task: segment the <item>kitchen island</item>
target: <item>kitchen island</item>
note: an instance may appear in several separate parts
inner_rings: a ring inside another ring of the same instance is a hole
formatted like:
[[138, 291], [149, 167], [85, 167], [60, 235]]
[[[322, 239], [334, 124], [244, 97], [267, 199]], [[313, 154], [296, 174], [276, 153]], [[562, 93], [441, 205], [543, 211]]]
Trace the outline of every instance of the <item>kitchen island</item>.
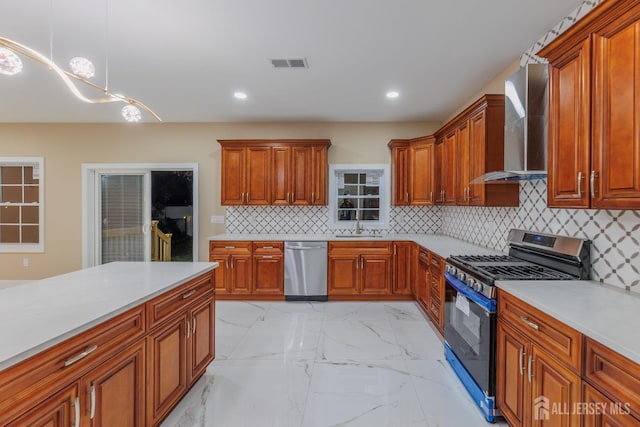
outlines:
[[214, 356], [214, 271], [217, 263], [169, 263], [117, 262], [27, 283], [1, 291], [0, 304], [0, 425], [29, 425], [46, 421], [56, 425], [78, 425], [92, 421], [102, 425], [157, 425], [204, 372]]

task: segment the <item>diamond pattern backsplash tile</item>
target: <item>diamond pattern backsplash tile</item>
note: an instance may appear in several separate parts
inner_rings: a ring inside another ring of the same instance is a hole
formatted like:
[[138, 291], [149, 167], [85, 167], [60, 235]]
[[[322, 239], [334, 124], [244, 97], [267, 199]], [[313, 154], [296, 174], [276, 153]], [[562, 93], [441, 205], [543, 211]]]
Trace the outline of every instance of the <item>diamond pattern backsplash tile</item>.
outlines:
[[520, 199], [520, 206], [515, 208], [453, 207], [442, 207], [443, 234], [504, 252], [508, 250], [506, 239], [509, 229], [518, 228], [589, 239], [592, 241], [591, 259], [592, 265], [592, 279], [640, 293], [640, 211], [553, 209], [546, 207], [546, 180], [521, 182]]

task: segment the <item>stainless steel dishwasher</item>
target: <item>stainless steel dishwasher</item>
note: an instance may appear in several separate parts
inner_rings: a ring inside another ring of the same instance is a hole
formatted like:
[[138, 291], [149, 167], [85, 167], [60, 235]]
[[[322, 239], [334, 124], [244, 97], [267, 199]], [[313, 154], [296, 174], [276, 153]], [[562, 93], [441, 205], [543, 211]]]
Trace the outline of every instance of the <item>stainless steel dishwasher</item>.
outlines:
[[285, 267], [284, 282], [285, 300], [290, 301], [327, 301], [327, 242], [309, 241], [287, 241], [285, 244]]

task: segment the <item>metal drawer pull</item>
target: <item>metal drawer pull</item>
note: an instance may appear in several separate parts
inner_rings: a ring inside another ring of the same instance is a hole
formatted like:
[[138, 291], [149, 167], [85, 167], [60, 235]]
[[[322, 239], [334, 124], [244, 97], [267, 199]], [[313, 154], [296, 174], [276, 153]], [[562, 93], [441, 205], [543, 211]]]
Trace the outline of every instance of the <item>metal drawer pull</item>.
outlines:
[[524, 358], [525, 354], [524, 349], [522, 349], [520, 350], [519, 359], [519, 365], [520, 375], [523, 376], [525, 367], [524, 366]]
[[71, 365], [84, 358], [96, 350], [99, 347], [96, 345], [93, 346], [88, 348], [82, 352], [75, 356], [65, 361], [64, 366], [66, 367]]
[[582, 196], [582, 182], [583, 176], [581, 170], [577, 175], [578, 197], [581, 198]]
[[271, 259], [274, 257], [272, 256], [264, 256], [261, 258], [266, 259]]
[[534, 361], [533, 357], [531, 356], [529, 356], [528, 365], [528, 379], [529, 383], [531, 383], [534, 376], [532, 372], [532, 365]]
[[236, 249], [236, 247], [234, 246], [226, 246], [223, 248], [228, 249]]
[[74, 427], [79, 427], [80, 425], [80, 408], [79, 397], [76, 397], [73, 404], [74, 405], [75, 413]]
[[263, 249], [273, 249], [273, 246], [263, 246]]
[[539, 330], [539, 325], [531, 321], [526, 317], [524, 316], [520, 316], [520, 319], [527, 324], [527, 325], [536, 330]]
[[95, 415], [95, 398], [96, 400], [95, 391], [95, 385], [92, 384], [91, 386], [90, 399], [91, 408], [90, 409], [90, 419], [93, 419]]
[[181, 296], [182, 299], [186, 299], [190, 297], [196, 293], [196, 290], [194, 289], [190, 290], [192, 291], [187, 292]]

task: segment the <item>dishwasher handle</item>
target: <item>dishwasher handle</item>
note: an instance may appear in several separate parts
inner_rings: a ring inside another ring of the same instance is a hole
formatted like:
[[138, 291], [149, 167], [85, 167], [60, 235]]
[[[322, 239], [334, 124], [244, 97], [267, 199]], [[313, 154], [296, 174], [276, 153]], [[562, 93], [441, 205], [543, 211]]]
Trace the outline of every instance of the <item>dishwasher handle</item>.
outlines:
[[286, 250], [308, 250], [325, 249], [325, 247], [321, 246], [303, 246], [299, 247], [288, 247], [284, 249]]

